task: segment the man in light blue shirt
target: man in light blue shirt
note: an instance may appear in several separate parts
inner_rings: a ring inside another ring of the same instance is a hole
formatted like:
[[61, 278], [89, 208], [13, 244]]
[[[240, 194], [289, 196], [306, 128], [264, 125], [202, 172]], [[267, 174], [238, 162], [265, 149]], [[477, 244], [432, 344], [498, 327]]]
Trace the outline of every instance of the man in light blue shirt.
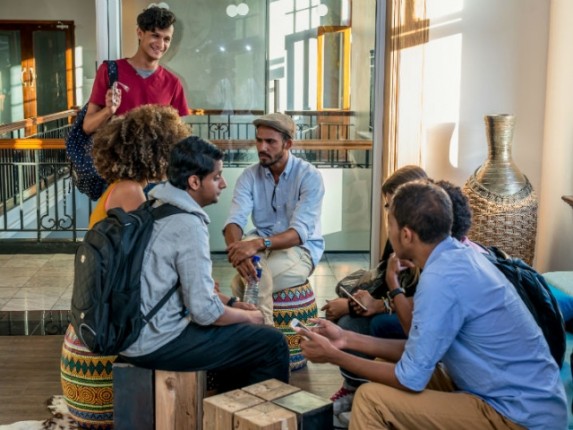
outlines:
[[[408, 340], [379, 339], [344, 331], [322, 319], [316, 333], [306, 334], [310, 339], [301, 343], [303, 354], [312, 361], [334, 363], [374, 382], [361, 385], [354, 398], [350, 424], [351, 429], [375, 428], [474, 429], [565, 429], [567, 424], [567, 404], [559, 370], [539, 327], [512, 285], [483, 255], [451, 238], [452, 212], [451, 201], [443, 189], [433, 184], [414, 182], [399, 187], [393, 199], [388, 218], [389, 238], [400, 264], [388, 265], [387, 280], [394, 278], [410, 263], [423, 269], [414, 298], [413, 318]], [[367, 360], [345, 353], [344, 349], [356, 350], [382, 358], [385, 362]], [[453, 384], [445, 390], [446, 372]]]
[[[321, 234], [320, 219], [324, 188], [322, 176], [314, 166], [290, 153], [296, 130], [295, 124], [290, 116], [280, 113], [272, 113], [259, 118], [253, 122], [256, 127], [256, 147], [260, 163], [248, 167], [240, 176], [235, 186], [230, 214], [223, 229], [229, 260], [239, 272], [231, 287], [235, 295], [242, 297], [244, 289], [243, 280], [257, 275], [250, 257], [258, 254], [261, 258], [262, 272], [259, 295], [259, 308], [263, 313], [266, 324], [273, 325], [273, 310], [272, 293], [303, 284], [321, 259], [324, 248], [324, 241]], [[245, 234], [244, 230], [250, 215], [255, 229]]]

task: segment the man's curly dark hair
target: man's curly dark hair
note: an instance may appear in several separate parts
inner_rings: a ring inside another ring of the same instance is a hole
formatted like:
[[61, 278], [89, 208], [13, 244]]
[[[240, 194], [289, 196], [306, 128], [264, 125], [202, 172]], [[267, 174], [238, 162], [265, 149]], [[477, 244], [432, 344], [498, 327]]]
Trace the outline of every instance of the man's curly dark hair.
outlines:
[[143, 105], [132, 110], [122, 117], [118, 117], [99, 129], [94, 135], [94, 143], [92, 153], [95, 167], [100, 175], [110, 184], [116, 181], [127, 179], [139, 182], [144, 181], [159, 181], [165, 179], [171, 149], [179, 141], [190, 135], [190, 127], [183, 123], [177, 111], [172, 106], [148, 105]]
[[153, 6], [146, 9], [137, 16], [137, 24], [140, 29], [144, 31], [149, 31], [153, 32], [157, 29], [163, 30], [168, 28], [176, 23], [176, 17], [169, 9]]
[[446, 191], [449, 196], [452, 203], [453, 217], [453, 222], [451, 231], [451, 235], [458, 240], [461, 241], [466, 237], [472, 223], [472, 213], [468, 198], [463, 192], [461, 188], [446, 180], [441, 180], [434, 183]]

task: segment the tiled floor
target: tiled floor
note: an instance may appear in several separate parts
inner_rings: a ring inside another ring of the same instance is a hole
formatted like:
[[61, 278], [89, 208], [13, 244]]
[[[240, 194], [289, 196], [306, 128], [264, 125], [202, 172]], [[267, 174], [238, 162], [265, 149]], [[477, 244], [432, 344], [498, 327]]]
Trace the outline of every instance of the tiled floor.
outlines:
[[[51, 310], [69, 310], [72, 291], [74, 254], [26, 254], [0, 255], [0, 311]], [[320, 309], [327, 299], [335, 297], [334, 288], [338, 280], [355, 270], [369, 266], [369, 253], [332, 253], [325, 254], [310, 279], [317, 299], [317, 305]], [[213, 254], [213, 277], [218, 281], [223, 292], [230, 294], [230, 282], [236, 272], [228, 262], [225, 254]]]

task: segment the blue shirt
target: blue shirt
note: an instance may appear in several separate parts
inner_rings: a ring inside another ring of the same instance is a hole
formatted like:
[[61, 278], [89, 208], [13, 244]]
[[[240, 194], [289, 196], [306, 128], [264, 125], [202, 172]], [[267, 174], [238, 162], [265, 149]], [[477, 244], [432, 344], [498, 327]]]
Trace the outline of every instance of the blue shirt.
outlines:
[[448, 237], [433, 250], [422, 272], [414, 298], [414, 309], [412, 325], [403, 355], [396, 367], [396, 376], [403, 385], [415, 391], [424, 390], [438, 362], [442, 361], [457, 388], [481, 398], [507, 418], [529, 429], [564, 429], [567, 425], [567, 403], [558, 367], [551, 355], [541, 330], [509, 281], [482, 255]]
[[232, 223], [236, 224], [244, 231], [250, 214], [256, 230], [246, 234], [256, 234], [262, 237], [267, 237], [281, 233], [289, 229], [294, 229], [299, 235], [301, 242], [301, 246], [309, 252], [315, 268], [319, 262], [324, 250], [324, 242], [321, 232], [320, 219], [324, 187], [322, 177], [318, 170], [309, 163], [289, 153], [289, 157], [285, 169], [280, 176], [276, 188], [272, 173], [269, 169], [262, 166], [258, 163], [245, 169], [236, 182], [230, 214], [224, 226]]

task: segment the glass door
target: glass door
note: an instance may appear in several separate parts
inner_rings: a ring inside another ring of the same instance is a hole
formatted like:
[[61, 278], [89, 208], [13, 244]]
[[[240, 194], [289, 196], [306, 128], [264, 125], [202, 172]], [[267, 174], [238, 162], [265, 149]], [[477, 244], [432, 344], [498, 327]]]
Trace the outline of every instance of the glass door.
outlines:
[[0, 30], [0, 124], [6, 124], [24, 119], [24, 93], [23, 89], [25, 78], [23, 74], [20, 38], [20, 32], [12, 30]]
[[68, 101], [68, 88], [72, 88], [67, 84], [66, 65], [66, 56], [67, 52], [66, 45], [66, 37], [65, 33], [61, 31], [43, 30], [33, 31], [33, 56], [35, 65], [35, 69], [30, 69], [31, 86], [35, 87], [36, 95], [36, 111], [38, 116], [65, 110], [71, 105]]
[[[41, 21], [12, 22], [0, 21], [0, 111], [3, 124], [23, 119], [55, 113], [69, 108], [75, 104], [74, 98], [73, 57], [74, 37], [73, 32], [74, 26], [72, 21], [59, 21], [55, 22]], [[35, 129], [31, 128], [25, 134], [34, 133]]]

